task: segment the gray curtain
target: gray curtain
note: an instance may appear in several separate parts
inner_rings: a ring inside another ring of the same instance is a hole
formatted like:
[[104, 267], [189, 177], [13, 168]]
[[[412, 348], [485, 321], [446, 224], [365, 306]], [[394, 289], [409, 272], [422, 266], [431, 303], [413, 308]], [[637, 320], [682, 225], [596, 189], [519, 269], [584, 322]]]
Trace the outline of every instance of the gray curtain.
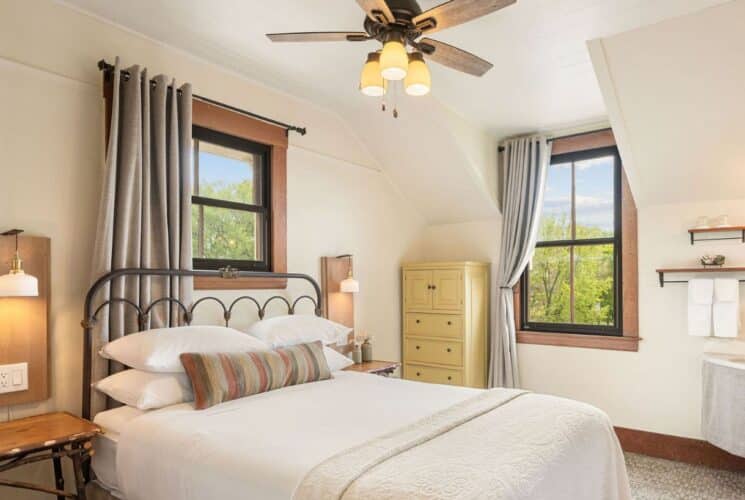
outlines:
[[497, 272], [494, 314], [492, 326], [489, 387], [519, 387], [519, 379], [516, 346], [515, 318], [513, 289], [530, 260], [536, 243], [551, 148], [545, 137], [531, 136], [507, 141], [504, 145], [502, 180], [502, 224], [500, 254]]
[[[118, 57], [114, 73], [110, 128], [99, 209], [93, 261], [93, 280], [112, 270], [129, 267], [150, 268], [192, 269], [191, 236], [191, 154], [192, 104], [191, 85], [185, 84], [176, 92], [175, 83], [160, 74], [151, 81], [146, 70], [136, 66], [128, 68], [129, 78], [121, 77]], [[191, 302], [192, 278], [151, 278], [121, 277], [99, 295], [96, 304], [111, 297], [126, 298], [137, 304], [145, 304], [164, 296], [175, 297], [188, 306]], [[133, 307], [117, 304], [102, 312], [94, 332], [93, 381], [106, 375], [106, 361], [95, 354], [106, 339], [113, 340], [138, 329], [138, 317]], [[162, 303], [154, 308], [150, 316], [150, 327], [171, 326], [181, 323], [182, 317], [175, 304]], [[94, 394], [94, 408], [101, 409], [106, 402], [98, 395]]]

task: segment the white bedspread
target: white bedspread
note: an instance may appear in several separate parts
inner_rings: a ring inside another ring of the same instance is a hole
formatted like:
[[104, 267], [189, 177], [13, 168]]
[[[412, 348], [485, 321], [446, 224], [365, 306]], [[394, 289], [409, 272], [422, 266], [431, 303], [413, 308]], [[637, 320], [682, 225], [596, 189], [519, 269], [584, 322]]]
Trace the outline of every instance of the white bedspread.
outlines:
[[[227, 403], [202, 411], [194, 411], [189, 403], [148, 413], [132, 421], [120, 436], [117, 459], [119, 484], [128, 500], [277, 499], [289, 500], [302, 479], [315, 467], [338, 453], [399, 429], [478, 394], [479, 390], [426, 384], [354, 373], [341, 372], [332, 380], [291, 387]], [[582, 485], [602, 483], [621, 492], [628, 490], [623, 459], [607, 418], [600, 412], [586, 405], [546, 396], [526, 395], [504, 406], [505, 412], [494, 422], [493, 437], [489, 437], [495, 458], [516, 466], [525, 461], [525, 446], [511, 449], [514, 443], [508, 432], [521, 430], [520, 435], [529, 435], [532, 428], [547, 454], [530, 458], [529, 468], [519, 468], [519, 474], [501, 479], [504, 483], [499, 491], [527, 491], [525, 484], [554, 485], [556, 492], [583, 492]], [[591, 423], [586, 429], [578, 421], [574, 439], [565, 439], [567, 427], [542, 416], [548, 408], [572, 406], [587, 414]], [[573, 496], [572, 499], [600, 500], [596, 497]], [[571, 498], [557, 495], [549, 497], [536, 496], [531, 498]], [[607, 498], [627, 500], [628, 496], [618, 495]], [[597, 491], [593, 485], [586, 491]], [[551, 429], [557, 424], [560, 432]]]

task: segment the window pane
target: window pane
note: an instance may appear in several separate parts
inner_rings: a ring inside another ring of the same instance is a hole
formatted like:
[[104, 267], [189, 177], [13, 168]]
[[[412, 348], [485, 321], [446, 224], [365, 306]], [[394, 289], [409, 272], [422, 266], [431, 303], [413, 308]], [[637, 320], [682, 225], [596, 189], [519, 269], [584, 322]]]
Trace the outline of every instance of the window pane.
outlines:
[[546, 241], [567, 240], [571, 238], [571, 192], [572, 172], [571, 163], [559, 163], [549, 165], [541, 220], [539, 231], [538, 241]]
[[614, 294], [614, 253], [612, 244], [604, 245], [586, 245], [574, 247], [575, 261], [574, 281], [575, 285], [575, 314], [574, 323], [579, 324], [613, 326], [615, 305]]
[[581, 239], [605, 237], [614, 237], [614, 156], [606, 156], [575, 162], [576, 238]]
[[568, 323], [570, 319], [570, 278], [569, 274], [570, 260], [570, 252], [569, 247], [541, 247], [536, 249], [529, 272], [528, 287], [528, 322], [557, 323]]
[[262, 156], [257, 154], [229, 148], [200, 140], [196, 141], [198, 152], [198, 168], [195, 176], [194, 191], [197, 195], [210, 198], [256, 205], [262, 205], [260, 182]]
[[[193, 254], [195, 258], [218, 259], [251, 260], [262, 260], [263, 254], [259, 242], [260, 225], [263, 221], [263, 215], [251, 212], [193, 204], [192, 209]], [[204, 213], [200, 219], [200, 211]]]

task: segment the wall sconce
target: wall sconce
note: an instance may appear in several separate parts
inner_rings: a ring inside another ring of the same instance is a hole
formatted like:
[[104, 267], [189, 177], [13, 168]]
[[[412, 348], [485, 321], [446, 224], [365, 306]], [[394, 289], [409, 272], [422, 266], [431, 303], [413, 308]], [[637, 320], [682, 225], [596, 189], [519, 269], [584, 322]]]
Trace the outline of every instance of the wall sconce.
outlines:
[[347, 258], [349, 261], [349, 269], [347, 278], [340, 282], [340, 291], [346, 293], [359, 293], [359, 283], [353, 276], [352, 255], [350, 254], [338, 255], [337, 258]]
[[18, 249], [18, 235], [24, 231], [16, 228], [0, 234], [3, 236], [15, 236], [15, 254], [11, 261], [11, 266], [8, 274], [0, 276], [0, 297], [35, 297], [39, 295], [38, 286], [38, 280], [33, 276], [25, 274]]

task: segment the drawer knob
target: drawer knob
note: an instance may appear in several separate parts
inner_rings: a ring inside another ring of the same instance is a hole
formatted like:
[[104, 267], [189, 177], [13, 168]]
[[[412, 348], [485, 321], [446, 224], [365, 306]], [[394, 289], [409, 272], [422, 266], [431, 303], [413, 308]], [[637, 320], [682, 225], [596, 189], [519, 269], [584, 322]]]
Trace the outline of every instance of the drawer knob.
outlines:
[[421, 348], [419, 347], [421, 346], [417, 345], [414, 347], [418, 350]]
[[451, 348], [447, 348], [446, 350], [448, 353], [452, 352]]
[[418, 324], [420, 323], [420, 320], [418, 319], [414, 321]]
[[447, 321], [447, 325], [452, 325], [452, 321]]
[[434, 285], [432, 285], [431, 289], [434, 290], [436, 289], [436, 286]]
[[451, 378], [453, 377], [449, 376], [447, 377], [448, 381], [451, 381], [453, 379]]
[[416, 372], [416, 376], [419, 377], [421, 375], [420, 372]]

